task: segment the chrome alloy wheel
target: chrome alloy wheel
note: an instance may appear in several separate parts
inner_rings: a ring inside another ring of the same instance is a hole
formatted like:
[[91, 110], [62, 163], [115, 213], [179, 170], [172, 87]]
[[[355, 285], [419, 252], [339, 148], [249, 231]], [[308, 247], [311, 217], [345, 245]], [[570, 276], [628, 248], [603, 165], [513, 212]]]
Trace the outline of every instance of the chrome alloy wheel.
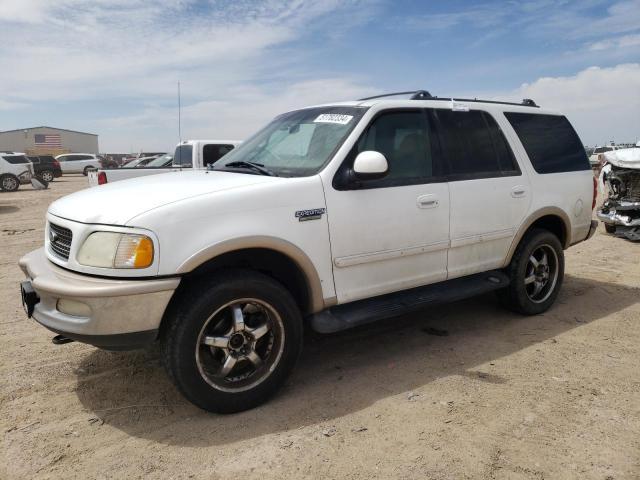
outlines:
[[556, 251], [550, 245], [544, 244], [535, 248], [528, 259], [526, 267], [524, 280], [526, 293], [529, 299], [535, 303], [541, 303], [548, 299], [554, 290], [558, 279], [558, 267], [559, 263]]
[[238, 392], [251, 389], [266, 379], [277, 366], [283, 351], [285, 336], [283, 323], [281, 317], [273, 307], [262, 300], [249, 298], [235, 300], [224, 305], [214, 312], [205, 322], [199, 334], [195, 351], [197, 367], [203, 379], [214, 388], [226, 392]]
[[48, 182], [52, 182], [54, 180], [54, 176], [52, 172], [46, 171], [45, 171], [41, 173], [41, 177], [44, 181]]

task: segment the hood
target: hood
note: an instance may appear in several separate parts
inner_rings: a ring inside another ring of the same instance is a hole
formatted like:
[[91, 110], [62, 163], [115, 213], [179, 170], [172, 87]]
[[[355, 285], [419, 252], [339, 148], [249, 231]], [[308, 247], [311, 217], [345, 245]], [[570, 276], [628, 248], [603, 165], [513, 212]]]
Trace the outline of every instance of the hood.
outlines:
[[640, 169], [640, 148], [631, 148], [621, 149], [604, 153], [606, 161], [617, 167], [635, 169]]
[[243, 188], [267, 182], [283, 181], [282, 178], [239, 173], [196, 170], [187, 172], [179, 171], [130, 179], [85, 189], [59, 199], [50, 205], [48, 213], [67, 219], [84, 223], [116, 225], [126, 225], [127, 221], [143, 213], [168, 204], [203, 195], [234, 189]]

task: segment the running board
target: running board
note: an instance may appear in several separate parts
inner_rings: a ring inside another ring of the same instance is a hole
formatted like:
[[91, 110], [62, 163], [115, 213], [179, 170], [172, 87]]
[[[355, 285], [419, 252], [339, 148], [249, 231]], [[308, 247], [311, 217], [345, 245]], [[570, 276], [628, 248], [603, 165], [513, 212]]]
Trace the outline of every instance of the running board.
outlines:
[[420, 310], [428, 306], [456, 301], [509, 286], [510, 281], [508, 276], [499, 269], [481, 273], [445, 281], [434, 284], [335, 306], [311, 316], [310, 321], [312, 329], [320, 333], [331, 333]]

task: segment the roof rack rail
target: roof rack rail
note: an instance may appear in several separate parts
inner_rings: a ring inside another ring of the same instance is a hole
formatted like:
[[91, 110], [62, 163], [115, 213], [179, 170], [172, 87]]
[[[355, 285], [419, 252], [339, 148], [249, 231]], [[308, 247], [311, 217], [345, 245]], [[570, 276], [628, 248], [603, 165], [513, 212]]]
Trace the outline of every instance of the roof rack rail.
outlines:
[[358, 99], [358, 101], [364, 101], [393, 96], [404, 95], [411, 95], [410, 100], [430, 100], [449, 101], [470, 102], [474, 102], [505, 105], [524, 106], [538, 108], [540, 107], [531, 99], [523, 99], [521, 103], [491, 100], [486, 100], [475, 98], [473, 99], [461, 98], [441, 97], [433, 96], [426, 90], [413, 91], [397, 92], [377, 95]]
[[414, 91], [397, 92], [377, 95], [358, 99], [358, 101], [363, 101], [381, 98], [392, 96], [405, 95], [413, 95], [409, 98], [412, 100], [420, 100], [431, 99], [433, 98], [429, 92], [425, 90], [418, 90]]

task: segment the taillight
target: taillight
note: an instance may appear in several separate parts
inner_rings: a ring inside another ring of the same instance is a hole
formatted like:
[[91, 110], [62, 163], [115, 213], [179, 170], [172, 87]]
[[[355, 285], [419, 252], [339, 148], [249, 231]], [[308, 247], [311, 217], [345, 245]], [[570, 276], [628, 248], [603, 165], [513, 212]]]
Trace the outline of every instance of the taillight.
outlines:
[[[107, 176], [105, 172], [99, 172], [98, 175], [98, 185], [102, 185], [107, 183]], [[595, 206], [595, 203], [594, 204]]]
[[592, 206], [592, 210], [595, 208], [597, 199], [597, 181], [595, 177], [595, 176], [592, 178], [593, 182], [593, 195]]
[[60, 168], [60, 162], [56, 160], [55, 159], [52, 163], [52, 164], [54, 167], [55, 168]]

